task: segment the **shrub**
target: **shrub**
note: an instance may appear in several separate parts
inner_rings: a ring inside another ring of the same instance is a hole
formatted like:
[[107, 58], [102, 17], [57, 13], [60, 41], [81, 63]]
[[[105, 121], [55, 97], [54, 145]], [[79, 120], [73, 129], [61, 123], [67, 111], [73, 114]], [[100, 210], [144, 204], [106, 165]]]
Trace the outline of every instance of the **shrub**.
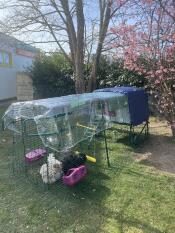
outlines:
[[100, 62], [100, 65], [98, 70], [97, 87], [100, 88], [106, 87], [121, 86], [130, 86], [143, 87], [146, 83], [146, 81], [143, 75], [140, 75], [136, 72], [134, 72], [125, 68], [124, 67], [123, 61], [118, 59], [112, 62], [110, 62], [105, 58], [103, 57]]
[[67, 63], [63, 56], [60, 54], [54, 54], [50, 56], [47, 56], [43, 55], [36, 59], [32, 66], [28, 71], [33, 81], [34, 89], [34, 97], [37, 98], [46, 98], [60, 96], [71, 94], [75, 93], [74, 80], [72, 79], [72, 75], [73, 73], [72, 68], [69, 63]]

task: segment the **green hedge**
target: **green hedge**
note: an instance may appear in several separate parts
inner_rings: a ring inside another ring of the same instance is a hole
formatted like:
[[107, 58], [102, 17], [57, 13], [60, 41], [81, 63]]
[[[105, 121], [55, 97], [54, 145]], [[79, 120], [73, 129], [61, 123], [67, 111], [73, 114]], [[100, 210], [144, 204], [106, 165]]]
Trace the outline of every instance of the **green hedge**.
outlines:
[[71, 66], [67, 63], [65, 59], [62, 55], [58, 54], [55, 54], [51, 56], [47, 56], [43, 55], [36, 59], [32, 66], [28, 71], [33, 81], [34, 91], [34, 97], [37, 98], [46, 98], [60, 96], [71, 94], [75, 93], [74, 80], [72, 79], [73, 73]]
[[[65, 60], [64, 56], [58, 53], [49, 56], [43, 55], [36, 59], [32, 66], [28, 71], [33, 81], [34, 89], [34, 95], [35, 99], [38, 98], [47, 98], [51, 97], [67, 95], [75, 93], [75, 84], [73, 78], [73, 70], [69, 63]], [[116, 86], [134, 86], [141, 87], [145, 85], [146, 83], [144, 76], [128, 70], [123, 67], [123, 61], [121, 60], [114, 61], [111, 63], [106, 57], [102, 57], [98, 68], [97, 83], [97, 88], [111, 87]], [[90, 74], [92, 64], [85, 65], [85, 73], [84, 71], [86, 82]]]

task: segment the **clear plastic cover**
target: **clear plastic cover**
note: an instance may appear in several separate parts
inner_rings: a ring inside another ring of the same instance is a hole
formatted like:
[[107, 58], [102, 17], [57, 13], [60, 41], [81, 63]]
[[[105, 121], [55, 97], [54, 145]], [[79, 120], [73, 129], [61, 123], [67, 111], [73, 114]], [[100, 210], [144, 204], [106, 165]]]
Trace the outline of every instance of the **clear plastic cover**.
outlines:
[[87, 139], [91, 140], [94, 135], [99, 132], [111, 127], [113, 122], [130, 124], [130, 119], [127, 96], [119, 93], [105, 92], [93, 92], [95, 93], [90, 93], [71, 95], [60, 97], [38, 100], [14, 103], [8, 108], [3, 117], [4, 127], [14, 131], [20, 134], [24, 137], [39, 135], [42, 140], [43, 144], [47, 147], [57, 151], [64, 151], [74, 146], [81, 141]]

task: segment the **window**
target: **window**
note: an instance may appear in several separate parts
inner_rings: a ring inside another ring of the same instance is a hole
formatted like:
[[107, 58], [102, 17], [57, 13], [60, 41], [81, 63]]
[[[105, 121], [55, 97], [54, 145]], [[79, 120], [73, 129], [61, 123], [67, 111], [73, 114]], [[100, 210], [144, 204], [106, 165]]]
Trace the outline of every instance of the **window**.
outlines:
[[8, 52], [4, 51], [1, 51], [0, 49], [0, 67], [7, 67], [12, 66], [12, 54]]

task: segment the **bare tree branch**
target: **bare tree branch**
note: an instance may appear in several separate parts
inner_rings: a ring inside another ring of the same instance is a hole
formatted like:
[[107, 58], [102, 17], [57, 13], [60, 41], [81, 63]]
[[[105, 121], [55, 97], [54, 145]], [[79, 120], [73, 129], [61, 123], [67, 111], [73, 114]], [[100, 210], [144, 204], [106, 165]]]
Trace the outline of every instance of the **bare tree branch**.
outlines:
[[[4, 0], [4, 4], [0, 5], [0, 11], [3, 10], [7, 12], [3, 20], [0, 21], [0, 30], [10, 33], [20, 33], [28, 37], [28, 42], [31, 44], [56, 44], [60, 51], [72, 65], [74, 70], [76, 91], [80, 93], [85, 91], [85, 87], [88, 86], [87, 90], [92, 91], [96, 86], [96, 82], [97, 70], [101, 54], [103, 51], [104, 44], [111, 18], [115, 15], [119, 13], [120, 8], [130, 0], [125, 0], [122, 4], [116, 5], [116, 0], [98, 0], [98, 6], [96, 10], [100, 12], [94, 17], [91, 27], [86, 28], [86, 23], [89, 23], [87, 18], [85, 18], [84, 13], [85, 5], [83, 0], [37, 0]], [[84, 66], [85, 62], [89, 63], [92, 62], [92, 69], [88, 85], [85, 83], [84, 72]], [[93, 6], [93, 2], [89, 1], [89, 4]], [[33, 39], [32, 35], [39, 36]]]

